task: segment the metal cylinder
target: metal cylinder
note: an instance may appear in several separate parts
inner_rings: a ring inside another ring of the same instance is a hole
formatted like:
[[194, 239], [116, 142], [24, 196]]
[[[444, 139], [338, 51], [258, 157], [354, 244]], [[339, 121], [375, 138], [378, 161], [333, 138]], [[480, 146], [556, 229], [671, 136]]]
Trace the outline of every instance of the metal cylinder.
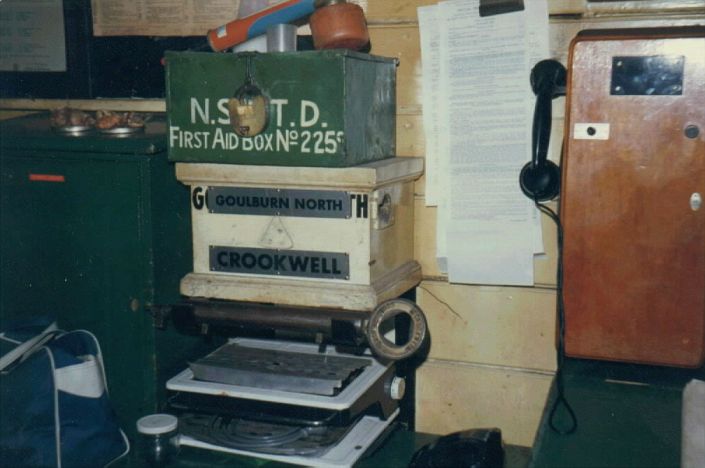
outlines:
[[304, 332], [312, 334], [320, 334], [329, 341], [357, 345], [365, 341], [365, 327], [369, 312], [362, 312], [327, 309], [313, 309], [300, 307], [286, 306], [229, 301], [193, 301], [191, 304], [196, 321], [215, 325], [252, 327], [273, 330]]
[[287, 52], [296, 51], [297, 37], [297, 26], [290, 24], [276, 24], [268, 27], [266, 36], [267, 40], [267, 52]]
[[314, 5], [316, 9], [335, 4], [342, 3], [347, 3], [347, 0], [315, 0]]

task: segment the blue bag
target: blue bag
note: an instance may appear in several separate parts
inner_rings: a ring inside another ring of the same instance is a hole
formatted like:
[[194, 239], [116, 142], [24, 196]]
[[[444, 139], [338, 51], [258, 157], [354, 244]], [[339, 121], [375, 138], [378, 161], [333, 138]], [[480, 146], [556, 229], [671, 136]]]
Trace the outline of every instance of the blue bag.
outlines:
[[92, 334], [86, 331], [63, 332], [56, 329], [56, 325], [47, 321], [37, 320], [8, 326], [0, 336], [0, 467], [102, 467], [129, 452], [129, 443], [118, 425], [108, 398], [104, 367], [98, 342]]

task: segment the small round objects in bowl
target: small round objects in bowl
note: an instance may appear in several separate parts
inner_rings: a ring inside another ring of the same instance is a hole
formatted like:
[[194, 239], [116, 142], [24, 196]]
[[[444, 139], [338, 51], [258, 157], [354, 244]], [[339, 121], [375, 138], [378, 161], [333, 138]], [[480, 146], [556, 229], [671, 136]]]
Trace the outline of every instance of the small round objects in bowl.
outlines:
[[131, 134], [144, 131], [145, 123], [148, 119], [148, 115], [131, 112], [96, 111], [96, 127], [100, 132], [108, 134], [123, 135]]
[[52, 129], [57, 132], [69, 134], [83, 134], [93, 129], [96, 122], [93, 116], [85, 111], [65, 107], [52, 110], [50, 120]]

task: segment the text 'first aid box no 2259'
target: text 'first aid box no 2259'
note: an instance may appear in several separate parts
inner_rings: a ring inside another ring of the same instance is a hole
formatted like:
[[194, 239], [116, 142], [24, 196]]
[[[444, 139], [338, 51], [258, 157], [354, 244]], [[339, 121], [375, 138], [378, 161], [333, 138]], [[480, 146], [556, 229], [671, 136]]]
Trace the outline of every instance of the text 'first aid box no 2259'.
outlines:
[[[167, 92], [166, 98], [169, 126], [169, 160], [181, 162], [317, 167], [348, 167], [395, 156], [396, 120], [396, 59], [380, 57], [345, 50], [247, 54], [188, 52], [168, 52], [166, 56]], [[255, 136], [241, 137], [231, 127], [228, 102], [247, 81], [248, 69], [252, 82], [267, 99], [268, 123], [263, 132]]]

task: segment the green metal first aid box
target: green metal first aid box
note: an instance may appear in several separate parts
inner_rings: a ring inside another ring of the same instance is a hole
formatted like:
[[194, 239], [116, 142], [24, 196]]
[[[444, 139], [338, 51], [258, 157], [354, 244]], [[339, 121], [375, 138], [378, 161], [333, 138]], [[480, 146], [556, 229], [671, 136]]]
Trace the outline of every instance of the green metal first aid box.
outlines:
[[[167, 78], [168, 156], [170, 160], [182, 162], [259, 165], [326, 167], [347, 167], [395, 156], [396, 60], [343, 50], [277, 53], [245, 54], [191, 52], [171, 52], [166, 55]], [[253, 137], [241, 137], [232, 129], [228, 109], [228, 101], [246, 81], [246, 68], [250, 66], [252, 81], [268, 99], [268, 124], [263, 132]]]

